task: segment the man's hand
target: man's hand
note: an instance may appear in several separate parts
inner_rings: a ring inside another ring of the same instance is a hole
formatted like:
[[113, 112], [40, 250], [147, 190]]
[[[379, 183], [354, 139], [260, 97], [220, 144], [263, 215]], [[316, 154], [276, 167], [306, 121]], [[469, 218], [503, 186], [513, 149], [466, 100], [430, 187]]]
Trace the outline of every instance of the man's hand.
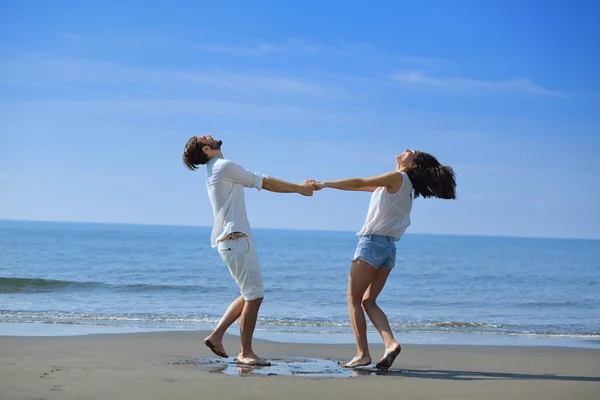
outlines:
[[309, 179], [302, 182], [302, 185], [311, 185], [314, 189], [316, 191], [323, 189], [325, 187], [324, 182], [318, 181], [313, 180], [315, 179]]
[[305, 196], [313, 196], [314, 187], [311, 185], [306, 183], [306, 181], [301, 184], [297, 184], [284, 181], [275, 178], [269, 177], [264, 177], [262, 183], [262, 188], [269, 191], [279, 193], [298, 193]]
[[313, 196], [313, 192], [315, 189], [313, 185], [307, 180], [300, 184], [301, 188], [299, 192], [301, 195], [306, 196]]

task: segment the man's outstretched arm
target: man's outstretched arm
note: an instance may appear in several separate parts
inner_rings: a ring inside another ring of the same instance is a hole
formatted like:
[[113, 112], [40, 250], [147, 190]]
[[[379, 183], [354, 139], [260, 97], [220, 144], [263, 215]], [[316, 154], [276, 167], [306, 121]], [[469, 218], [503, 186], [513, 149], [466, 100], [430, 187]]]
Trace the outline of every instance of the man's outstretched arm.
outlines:
[[227, 160], [221, 167], [218, 173], [219, 179], [227, 181], [241, 184], [246, 187], [253, 187], [259, 190], [263, 189], [274, 192], [281, 193], [298, 193], [307, 196], [313, 196], [314, 186], [305, 182], [299, 185], [266, 176], [246, 170], [234, 162]]
[[269, 177], [264, 177], [262, 183], [262, 188], [269, 191], [273, 192], [282, 193], [297, 193], [301, 194], [305, 196], [313, 196], [314, 187], [309, 184], [296, 184], [280, 180], [275, 178]]

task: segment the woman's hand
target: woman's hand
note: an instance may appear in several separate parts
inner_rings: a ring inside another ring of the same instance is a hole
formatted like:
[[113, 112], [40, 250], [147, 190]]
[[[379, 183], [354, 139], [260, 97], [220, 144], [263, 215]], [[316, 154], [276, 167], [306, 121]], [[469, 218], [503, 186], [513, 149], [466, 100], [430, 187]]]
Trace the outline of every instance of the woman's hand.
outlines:
[[314, 190], [317, 191], [322, 189], [326, 187], [325, 186], [324, 182], [320, 181], [317, 181], [313, 179], [309, 179], [302, 182], [302, 185], [309, 185], [313, 186]]

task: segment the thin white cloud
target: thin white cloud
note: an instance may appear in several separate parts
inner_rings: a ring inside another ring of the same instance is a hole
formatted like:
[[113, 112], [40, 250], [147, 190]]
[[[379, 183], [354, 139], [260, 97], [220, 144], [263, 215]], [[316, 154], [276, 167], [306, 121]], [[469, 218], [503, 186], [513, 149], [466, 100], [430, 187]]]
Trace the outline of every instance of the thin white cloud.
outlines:
[[201, 45], [195, 46], [196, 49], [201, 51], [239, 56], [256, 56], [275, 53], [278, 49], [278, 47], [271, 44], [264, 43], [254, 46], [228, 46], [208, 44]]
[[181, 46], [182, 39], [174, 37], [167, 33], [161, 33], [153, 30], [149, 31], [135, 33], [130, 31], [123, 31], [110, 26], [106, 26], [98, 30], [85, 33], [77, 32], [64, 32], [59, 37], [68, 45], [76, 44], [89, 46], [93, 48], [99, 48], [97, 47], [116, 49], [130, 49], [134, 48], [139, 51], [140, 49], [161, 48], [170, 48], [174, 46]]
[[418, 87], [426, 87], [449, 91], [457, 92], [461, 91], [465, 92], [472, 91], [509, 92], [564, 98], [569, 98], [569, 95], [539, 86], [529, 79], [518, 79], [502, 81], [492, 81], [476, 80], [462, 77], [442, 78], [436, 78], [428, 75], [422, 71], [414, 70], [395, 73], [392, 77], [396, 82], [409, 86]]
[[267, 76], [244, 74], [220, 74], [198, 73], [189, 73], [184, 79], [194, 83], [211, 85], [225, 87], [232, 89], [243, 90], [266, 89], [264, 90], [287, 92], [301, 94], [321, 96], [335, 96], [341, 94], [339, 89], [325, 85], [313, 83], [289, 77]]
[[[60, 121], [84, 121], [87, 125], [94, 121], [109, 121], [136, 121], [140, 118], [174, 118], [189, 119], [209, 117], [225, 117], [233, 121], [284, 121], [302, 124], [325, 123], [335, 126], [342, 124], [353, 126], [364, 122], [369, 116], [341, 111], [324, 109], [310, 104], [300, 105], [292, 105], [281, 102], [253, 102], [218, 100], [202, 100], [160, 99], [153, 100], [131, 99], [127, 100], [27, 101], [14, 103], [0, 107], [0, 117], [6, 130], [22, 129], [22, 125], [37, 126], [39, 122], [43, 121], [42, 125], [50, 123], [63, 123]], [[37, 119], [31, 119], [30, 115], [35, 115]]]
[[231, 45], [203, 44], [197, 45], [193, 48], [200, 51], [224, 54], [235, 56], [260, 56], [278, 53], [313, 53], [318, 51], [318, 47], [313, 45], [301, 39], [291, 39], [286, 41], [275, 43], [266, 43], [266, 42], [250, 45]]
[[45, 117], [70, 118], [104, 118], [108, 115], [112, 118], [180, 117], [222, 116], [258, 120], [274, 120], [303, 119], [310, 115], [308, 111], [300, 107], [268, 104], [256, 104], [226, 101], [206, 100], [118, 100], [114, 101], [106, 100], [93, 100], [89, 101], [35, 101], [16, 103], [1, 110], [0, 115], [8, 120], [8, 115], [36, 115]]
[[[364, 58], [366, 57], [378, 59], [398, 58], [391, 54], [385, 53], [372, 44], [368, 43], [352, 42], [342, 40], [335, 42], [317, 44], [301, 38], [294, 38], [278, 42], [265, 42], [250, 44], [238, 45], [216, 44], [202, 44], [192, 47], [200, 52], [217, 53], [235, 56], [265, 56], [277, 54], [286, 54], [290, 55], [299, 54], [314, 54], [322, 57], [345, 58]], [[407, 57], [404, 61], [410, 61], [419, 65], [439, 63], [441, 59], [433, 59], [414, 57]]]
[[160, 68], [128, 66], [110, 62], [82, 60], [36, 60], [34, 61], [12, 61], [5, 63], [0, 71], [7, 80], [0, 80], [0, 85], [31, 86], [56, 86], [78, 84], [100, 85], [113, 84], [123, 84], [153, 86], [195, 85], [212, 86], [241, 91], [276, 92], [314, 96], [331, 97], [335, 98], [346, 97], [346, 91], [342, 88], [313, 79], [307, 79], [276, 74], [258, 73], [228, 73]]
[[[428, 57], [416, 55], [400, 55], [386, 52], [371, 43], [340, 40], [333, 42], [318, 44], [302, 38], [293, 38], [277, 42], [263, 42], [251, 44], [201, 44], [192, 47], [197, 51], [243, 57], [258, 57], [278, 55], [314, 55], [322, 59], [336, 60], [338, 62], [347, 62], [347, 59], [359, 60], [362, 65], [371, 63], [377, 65], [383, 63], [393, 63], [404, 65], [408, 68], [440, 69], [453, 61], [438, 57]], [[350, 77], [353, 81], [371, 85], [383, 85], [381, 78], [366, 78]], [[337, 70], [336, 77], [340, 75]]]

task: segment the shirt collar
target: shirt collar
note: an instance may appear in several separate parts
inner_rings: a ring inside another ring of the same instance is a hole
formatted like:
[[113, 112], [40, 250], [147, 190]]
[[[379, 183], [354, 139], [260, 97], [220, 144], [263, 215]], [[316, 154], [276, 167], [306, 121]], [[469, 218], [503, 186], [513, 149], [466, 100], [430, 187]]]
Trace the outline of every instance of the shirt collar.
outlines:
[[213, 166], [213, 164], [217, 161], [218, 157], [216, 157], [211, 159], [206, 163], [207, 167], [209, 167], [209, 168]]

